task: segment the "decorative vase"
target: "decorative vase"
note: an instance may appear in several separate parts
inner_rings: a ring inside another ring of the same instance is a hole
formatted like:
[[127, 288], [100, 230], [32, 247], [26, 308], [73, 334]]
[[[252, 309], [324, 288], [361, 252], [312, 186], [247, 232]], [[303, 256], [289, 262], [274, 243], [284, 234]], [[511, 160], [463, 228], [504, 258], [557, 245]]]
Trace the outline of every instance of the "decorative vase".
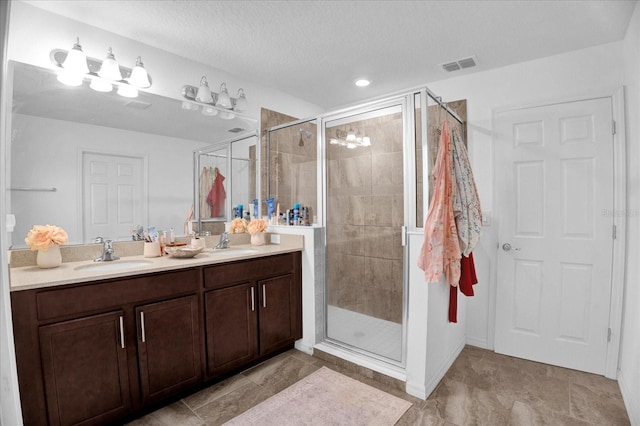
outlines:
[[62, 258], [60, 249], [59, 245], [55, 244], [46, 250], [38, 250], [36, 260], [37, 266], [42, 269], [54, 268], [60, 266], [62, 262]]
[[255, 234], [251, 234], [251, 244], [254, 245], [263, 245], [266, 243], [265, 238], [265, 234], [264, 232], [260, 232]]

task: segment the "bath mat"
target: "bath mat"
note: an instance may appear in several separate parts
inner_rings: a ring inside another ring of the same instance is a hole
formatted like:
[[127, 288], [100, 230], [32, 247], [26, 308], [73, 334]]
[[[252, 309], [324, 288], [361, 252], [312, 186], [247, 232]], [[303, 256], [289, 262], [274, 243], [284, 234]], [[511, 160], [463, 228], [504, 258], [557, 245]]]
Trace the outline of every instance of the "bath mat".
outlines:
[[376, 426], [394, 425], [409, 408], [411, 403], [345, 376], [325, 367], [320, 369], [226, 423], [225, 425], [345, 425], [353, 426], [358, 425]]

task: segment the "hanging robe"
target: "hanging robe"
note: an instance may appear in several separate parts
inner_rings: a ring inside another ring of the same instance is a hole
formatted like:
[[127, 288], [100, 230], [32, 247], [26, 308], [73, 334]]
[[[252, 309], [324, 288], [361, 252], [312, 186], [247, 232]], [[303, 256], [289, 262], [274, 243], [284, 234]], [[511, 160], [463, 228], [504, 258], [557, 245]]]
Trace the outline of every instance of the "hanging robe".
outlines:
[[223, 183], [225, 178], [222, 174], [218, 172], [215, 177], [213, 184], [209, 193], [207, 197], [207, 203], [209, 204], [211, 213], [211, 218], [216, 218], [222, 216], [224, 212], [224, 205], [226, 197], [226, 192]]
[[441, 134], [438, 152], [433, 173], [435, 181], [433, 198], [429, 206], [424, 231], [425, 237], [418, 260], [418, 265], [425, 273], [425, 282], [440, 282], [443, 273], [449, 286], [457, 287], [460, 279], [460, 265], [461, 253], [453, 208], [453, 199], [455, 186], [452, 163], [452, 151], [451, 134], [448, 122], [442, 121]]
[[482, 226], [482, 216], [479, 199], [470, 163], [464, 143], [458, 135], [457, 131], [454, 129], [452, 133], [452, 155], [455, 184], [455, 190], [453, 200], [453, 207], [460, 248], [463, 255], [468, 257], [475, 247], [480, 239]]

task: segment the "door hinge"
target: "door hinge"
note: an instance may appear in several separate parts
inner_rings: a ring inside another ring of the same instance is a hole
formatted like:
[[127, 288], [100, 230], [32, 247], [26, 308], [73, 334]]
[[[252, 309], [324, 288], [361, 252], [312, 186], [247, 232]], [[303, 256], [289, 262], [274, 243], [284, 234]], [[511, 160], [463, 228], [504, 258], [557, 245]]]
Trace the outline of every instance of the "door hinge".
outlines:
[[612, 135], [615, 135], [616, 133], [616, 122], [614, 119], [612, 122]]
[[612, 331], [611, 328], [608, 328], [607, 341], [607, 342], [611, 342]]
[[616, 239], [617, 237], [617, 229], [616, 225], [613, 225], [612, 236], [613, 239]]

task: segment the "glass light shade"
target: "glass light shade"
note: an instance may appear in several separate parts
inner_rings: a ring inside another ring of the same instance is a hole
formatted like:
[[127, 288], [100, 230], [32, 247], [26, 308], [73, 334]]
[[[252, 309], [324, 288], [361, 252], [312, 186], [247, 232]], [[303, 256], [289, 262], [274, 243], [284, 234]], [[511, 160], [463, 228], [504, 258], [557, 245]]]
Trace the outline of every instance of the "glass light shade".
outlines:
[[62, 83], [69, 86], [78, 86], [82, 85], [83, 81], [82, 76], [72, 72], [66, 70], [62, 70], [58, 73], [57, 80]]
[[236, 99], [236, 103], [233, 111], [242, 112], [246, 111], [248, 104], [243, 90], [242, 88], [238, 90], [238, 94]]
[[203, 106], [203, 108], [201, 114], [207, 116], [214, 116], [218, 114], [218, 110], [210, 106]]
[[99, 76], [107, 80], [119, 81], [122, 80], [122, 77], [119, 66], [112, 51], [112, 49], [110, 46], [107, 56], [104, 60], [98, 73]]
[[346, 146], [348, 149], [354, 149], [356, 148], [356, 144], [352, 143], [347, 143]]
[[346, 137], [346, 141], [351, 142], [355, 141], [356, 139], [356, 135], [352, 129], [350, 129]]
[[134, 67], [128, 80], [131, 85], [140, 88], [146, 88], [151, 86], [146, 69], [145, 69], [140, 56], [138, 56], [135, 67]]
[[191, 111], [198, 110], [199, 108], [199, 106], [187, 101], [183, 101], [182, 105], [182, 109], [185, 110]]
[[213, 103], [213, 99], [206, 77], [203, 76], [201, 79], [200, 86], [197, 92], [195, 99], [196, 101], [206, 103]]
[[335, 145], [339, 143], [337, 139], [333, 138], [330, 139], [330, 144], [333, 145]]
[[120, 84], [117, 93], [118, 95], [129, 98], [134, 98], [138, 96], [138, 91], [133, 87], [129, 85], [125, 84]]
[[235, 118], [235, 114], [234, 114], [231, 112], [225, 111], [221, 111], [219, 117], [220, 119], [229, 120]]
[[216, 107], [217, 106], [225, 108], [231, 108], [232, 106], [231, 100], [225, 84], [226, 83], [222, 83], [220, 87], [220, 93], [218, 94], [218, 98], [216, 103]]
[[77, 41], [72, 48], [67, 54], [66, 58], [62, 64], [62, 67], [70, 72], [78, 74], [85, 74], [89, 73], [89, 69], [87, 63], [87, 59], [79, 43], [79, 37]]
[[369, 137], [365, 136], [362, 139], [362, 145], [365, 146], [371, 146], [371, 142]]
[[90, 84], [90, 88], [96, 91], [101, 92], [111, 92], [113, 88], [112, 84], [109, 82], [101, 78], [93, 78]]

